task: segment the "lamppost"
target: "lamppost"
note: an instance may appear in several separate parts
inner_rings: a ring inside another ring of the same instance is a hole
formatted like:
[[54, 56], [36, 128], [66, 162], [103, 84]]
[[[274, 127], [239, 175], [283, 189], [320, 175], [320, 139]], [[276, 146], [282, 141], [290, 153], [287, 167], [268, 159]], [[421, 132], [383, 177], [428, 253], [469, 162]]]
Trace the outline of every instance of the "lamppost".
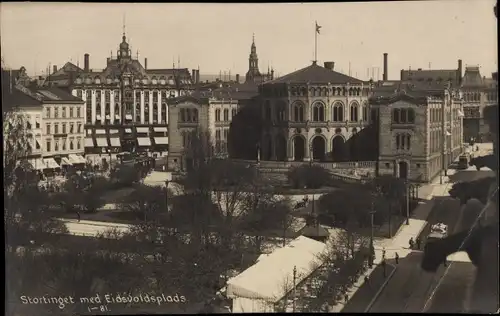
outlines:
[[293, 313], [297, 312], [296, 311], [296, 283], [297, 271], [296, 266], [294, 266], [293, 271]]
[[168, 186], [170, 182], [170, 180], [165, 180], [165, 185], [166, 193], [165, 197], [166, 207], [167, 213], [169, 209], [168, 208]]
[[256, 164], [259, 165], [260, 163], [260, 143], [257, 143], [256, 147], [257, 153], [256, 160]]
[[406, 197], [406, 225], [409, 225], [409, 219], [410, 201], [410, 197], [409, 199], [410, 191], [410, 183], [408, 178], [406, 179], [405, 179]]

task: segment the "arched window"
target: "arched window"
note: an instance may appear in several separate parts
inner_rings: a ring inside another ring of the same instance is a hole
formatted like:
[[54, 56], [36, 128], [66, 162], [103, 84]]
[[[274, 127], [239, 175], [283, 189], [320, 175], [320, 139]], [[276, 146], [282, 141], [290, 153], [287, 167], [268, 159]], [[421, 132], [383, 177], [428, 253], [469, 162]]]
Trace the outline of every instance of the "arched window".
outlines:
[[324, 115], [325, 110], [323, 104], [319, 103], [315, 103], [313, 107], [313, 121], [317, 122], [321, 122], [324, 121]]
[[303, 122], [304, 120], [304, 105], [301, 103], [295, 103], [293, 107], [293, 121], [298, 122]]
[[358, 120], [358, 116], [359, 108], [357, 103], [352, 103], [350, 107], [350, 120], [353, 122], [357, 122]]
[[163, 103], [162, 108], [163, 108], [161, 112], [161, 122], [162, 124], [166, 124], [167, 120], [167, 114], [168, 108], [166, 103]]
[[400, 147], [400, 134], [396, 134], [396, 149], [399, 149]]
[[342, 88], [339, 87], [335, 90], [337, 90], [337, 94], [336, 95], [338, 96], [342, 95]]
[[410, 123], [414, 123], [415, 121], [415, 114], [414, 109], [407, 109], [407, 122]]
[[221, 113], [220, 109], [216, 109], [215, 112], [215, 121], [221, 121]]
[[401, 112], [400, 109], [396, 109], [398, 108], [394, 109], [393, 110], [393, 123], [400, 123], [400, 118], [401, 114], [399, 113]]
[[197, 109], [193, 109], [192, 112], [193, 112], [192, 115], [192, 121], [194, 122], [198, 122], [198, 111]]
[[229, 111], [228, 109], [224, 109], [223, 114], [223, 119], [225, 122], [229, 121]]
[[336, 122], [343, 122], [343, 105], [339, 102], [338, 102], [334, 104], [333, 109], [333, 121]]
[[365, 103], [362, 108], [362, 120], [365, 122], [369, 121], [368, 120], [368, 107]]

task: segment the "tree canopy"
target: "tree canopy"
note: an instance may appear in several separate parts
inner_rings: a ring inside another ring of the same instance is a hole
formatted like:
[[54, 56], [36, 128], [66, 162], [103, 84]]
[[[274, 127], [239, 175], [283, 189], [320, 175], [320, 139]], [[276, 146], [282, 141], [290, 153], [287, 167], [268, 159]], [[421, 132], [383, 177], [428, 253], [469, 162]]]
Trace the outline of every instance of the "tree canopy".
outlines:
[[317, 189], [327, 185], [331, 184], [332, 178], [328, 170], [318, 165], [312, 165], [304, 164], [297, 167], [294, 167], [289, 170], [287, 174], [288, 180], [294, 188], [304, 188]]

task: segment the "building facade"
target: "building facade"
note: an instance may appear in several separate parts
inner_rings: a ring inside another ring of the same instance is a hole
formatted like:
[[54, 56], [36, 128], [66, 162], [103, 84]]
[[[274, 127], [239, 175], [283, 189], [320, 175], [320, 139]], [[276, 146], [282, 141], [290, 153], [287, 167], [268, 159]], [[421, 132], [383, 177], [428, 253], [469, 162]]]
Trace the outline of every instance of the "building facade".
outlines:
[[375, 94], [370, 100], [370, 106], [378, 112], [379, 136], [379, 148], [378, 173], [391, 175], [409, 180], [428, 182], [449, 166], [462, 152], [463, 118], [461, 97], [459, 91], [450, 88], [446, 89], [436, 87], [432, 89], [428, 86], [418, 87], [412, 84], [405, 85], [398, 83], [391, 94]]
[[484, 111], [485, 107], [497, 104], [498, 96], [498, 82], [492, 78], [486, 78], [481, 76], [479, 66], [469, 66], [466, 67], [461, 87], [463, 92], [464, 104], [464, 141], [468, 142], [472, 139], [479, 141], [492, 141], [493, 139], [492, 135], [489, 129], [489, 124], [487, 124], [487, 120], [484, 116]]
[[27, 145], [28, 153], [26, 157], [36, 171], [60, 171], [66, 167], [83, 165], [86, 161], [83, 157], [84, 149], [83, 116], [84, 102], [59, 88], [43, 88], [32, 90], [18, 83], [13, 89], [11, 101], [13, 106], [24, 118], [25, 129], [29, 137]]
[[[71, 88], [72, 94], [85, 102], [85, 109], [82, 114], [85, 124], [85, 151], [90, 154], [111, 155], [123, 151], [145, 151], [162, 153], [168, 151], [168, 136], [166, 132], [169, 120], [167, 99], [190, 94], [192, 89], [192, 79], [188, 69], [147, 69], [147, 58], [142, 65], [137, 58], [133, 57], [124, 33], [115, 58], [111, 57], [107, 59], [107, 67], [103, 70], [90, 70], [90, 55], [85, 53], [84, 68], [72, 71]], [[58, 76], [54, 76], [50, 81], [55, 82]], [[155, 141], [161, 133], [163, 139]]]
[[261, 86], [259, 95], [264, 125], [260, 147], [260, 158], [264, 160], [287, 161], [308, 161], [312, 159], [320, 161], [347, 161], [357, 159], [356, 149], [359, 149], [361, 144], [355, 144], [353, 135], [360, 133], [370, 124], [368, 98], [371, 92], [370, 84], [334, 71], [334, 62], [325, 62], [324, 68], [314, 62], [312, 65], [277, 79], [265, 83]]
[[207, 148], [215, 155], [221, 157], [227, 157], [227, 149], [229, 130], [232, 119], [238, 112], [239, 107], [238, 100], [228, 99], [218, 99], [210, 95], [205, 96], [201, 95], [199, 97], [187, 96], [177, 98], [169, 100], [170, 116], [170, 121], [168, 130], [170, 135], [169, 144], [168, 167], [173, 170], [185, 170], [190, 164], [192, 158], [189, 154], [189, 150], [191, 145], [193, 132], [197, 130], [208, 133], [213, 148]]

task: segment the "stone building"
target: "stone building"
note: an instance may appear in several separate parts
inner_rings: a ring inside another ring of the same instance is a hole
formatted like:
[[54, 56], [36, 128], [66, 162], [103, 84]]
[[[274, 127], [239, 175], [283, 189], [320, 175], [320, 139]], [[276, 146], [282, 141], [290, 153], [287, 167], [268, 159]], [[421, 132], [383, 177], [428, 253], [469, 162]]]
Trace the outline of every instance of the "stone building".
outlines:
[[492, 141], [492, 138], [487, 121], [484, 116], [484, 110], [486, 106], [497, 104], [498, 95], [497, 93], [498, 85], [497, 81], [492, 78], [486, 78], [481, 76], [479, 66], [467, 66], [463, 78], [461, 88], [463, 92], [464, 102], [464, 141], [468, 142], [473, 138], [479, 141]]
[[351, 144], [350, 140], [355, 133], [359, 133], [370, 124], [368, 98], [372, 90], [369, 84], [358, 79], [334, 71], [334, 62], [325, 62], [322, 68], [315, 61], [312, 65], [271, 81], [264, 83], [260, 88], [259, 98], [262, 106], [262, 116], [264, 123], [260, 148], [260, 158], [264, 160], [287, 161], [308, 161], [312, 159], [320, 161], [341, 161], [356, 160], [355, 153], [356, 144]]
[[204, 150], [210, 150], [215, 156], [227, 157], [227, 145], [230, 125], [232, 118], [238, 113], [239, 105], [237, 98], [231, 99], [227, 98], [225, 99], [215, 97], [211, 94], [201, 92], [201, 93], [191, 96], [183, 96], [169, 100], [170, 120], [168, 127], [169, 135], [169, 144], [168, 167], [172, 170], [184, 170], [190, 165], [192, 157], [188, 153], [191, 143], [192, 133], [197, 130], [209, 133], [212, 147]]
[[462, 152], [463, 117], [461, 97], [459, 91], [451, 88], [451, 83], [446, 88], [439, 84], [428, 83], [420, 85], [412, 83], [388, 82], [379, 87], [374, 89], [374, 94], [370, 99], [369, 104], [377, 113], [377, 118], [379, 126], [379, 149], [378, 174], [388, 174], [403, 178], [427, 182], [439, 174], [441, 170], [446, 169]]
[[[168, 136], [167, 132], [168, 114], [167, 99], [192, 93], [193, 79], [188, 69], [184, 68], [160, 69], [148, 69], [146, 57], [143, 64], [133, 55], [124, 33], [114, 58], [112, 53], [107, 59], [105, 70], [90, 69], [90, 55], [85, 53], [83, 69], [69, 62], [61, 69], [53, 68], [54, 72], [45, 80], [44, 85], [51, 86], [66, 87], [75, 96], [85, 101], [85, 108], [83, 115], [85, 126], [85, 149], [87, 154], [115, 154], [122, 151], [145, 151], [162, 153], [168, 151]], [[198, 70], [193, 70], [193, 74], [198, 74]]]

